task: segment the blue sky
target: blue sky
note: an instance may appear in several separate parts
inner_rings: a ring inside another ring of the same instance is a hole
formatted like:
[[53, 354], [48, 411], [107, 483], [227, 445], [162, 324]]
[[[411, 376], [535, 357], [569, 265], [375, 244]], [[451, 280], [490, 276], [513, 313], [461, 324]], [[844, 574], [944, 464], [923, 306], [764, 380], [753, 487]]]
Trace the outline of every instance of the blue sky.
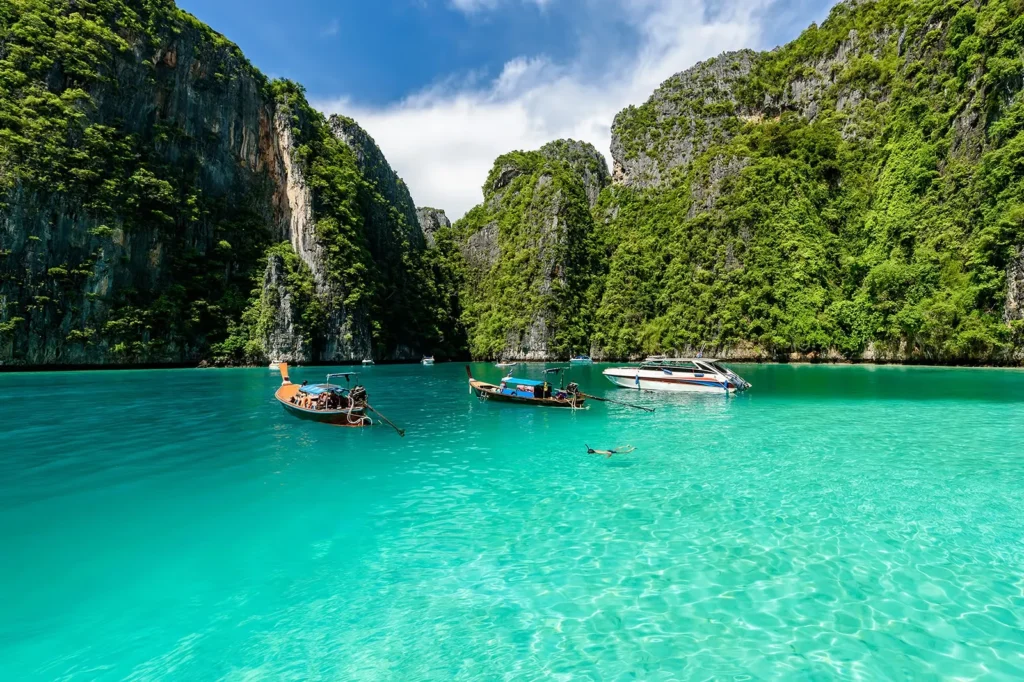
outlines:
[[352, 115], [374, 136], [395, 168], [406, 179], [418, 204], [440, 206], [456, 217], [480, 200], [480, 186], [495, 156], [513, 149], [529, 149], [561, 136], [587, 139], [607, 155], [612, 117], [626, 105], [642, 103], [662, 80], [704, 58], [738, 47], [769, 48], [792, 39], [806, 26], [825, 17], [833, 0], [376, 0], [332, 2], [323, 0], [177, 0], [180, 5], [241, 46], [251, 61], [269, 76], [290, 78], [304, 84], [312, 104], [326, 112]]

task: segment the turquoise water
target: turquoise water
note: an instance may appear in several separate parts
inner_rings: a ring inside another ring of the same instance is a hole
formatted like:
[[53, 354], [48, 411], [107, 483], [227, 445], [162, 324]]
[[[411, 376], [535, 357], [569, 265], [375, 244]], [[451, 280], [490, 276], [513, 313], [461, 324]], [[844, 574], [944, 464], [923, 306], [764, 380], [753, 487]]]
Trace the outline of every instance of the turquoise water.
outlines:
[[[404, 440], [386, 428], [347, 430], [292, 420], [270, 398], [278, 380], [267, 370], [182, 370], [0, 375], [0, 680], [325, 680], [1023, 679], [1024, 669], [1024, 371], [869, 367], [735, 366], [755, 387], [742, 397], [639, 395], [606, 387], [597, 367], [572, 370], [585, 389], [659, 408], [653, 416], [602, 403], [578, 414], [480, 402], [468, 394], [462, 365], [372, 367], [362, 374], [374, 405], [409, 430]], [[608, 459], [586, 454], [583, 443], [598, 447], [633, 444], [636, 452]], [[292, 378], [318, 381], [325, 369], [294, 369]], [[497, 379], [500, 370], [477, 364], [479, 378]]]

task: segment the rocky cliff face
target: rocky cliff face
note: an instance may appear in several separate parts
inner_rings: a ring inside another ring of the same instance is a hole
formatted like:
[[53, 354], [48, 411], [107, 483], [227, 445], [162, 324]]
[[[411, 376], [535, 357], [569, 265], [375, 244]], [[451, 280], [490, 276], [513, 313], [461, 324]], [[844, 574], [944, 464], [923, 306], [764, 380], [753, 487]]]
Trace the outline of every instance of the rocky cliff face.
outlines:
[[[421, 305], [422, 298], [405, 294], [422, 286], [416, 263], [425, 246], [410, 196], [370, 138], [349, 120], [328, 123], [308, 107], [297, 85], [267, 82], [229, 42], [166, 0], [137, 5], [116, 0], [99, 7], [60, 0], [38, 7], [19, 4], [0, 33], [0, 110], [6, 123], [0, 179], [0, 360], [8, 365], [186, 363], [216, 357], [237, 363], [275, 357], [305, 361], [339, 361], [410, 354], [429, 341], [429, 320], [403, 327], [405, 308]], [[284, 242], [299, 259], [286, 274], [280, 255], [267, 255], [270, 246]], [[310, 175], [320, 180], [340, 166], [343, 176], [311, 184]], [[49, 46], [55, 41], [68, 47], [55, 59]], [[73, 13], [86, 23], [67, 21]], [[90, 42], [78, 34], [92, 30]]]
[[610, 184], [610, 175], [604, 158], [591, 144], [574, 140], [558, 140], [542, 146], [539, 152], [541, 156], [557, 163], [564, 163], [581, 181], [591, 209], [595, 206], [602, 190]]
[[[94, 72], [80, 75], [58, 62], [51, 69], [45, 88], [33, 82], [3, 95], [5, 106], [26, 103], [23, 123], [48, 121], [53, 139], [31, 139], [26, 144], [58, 148], [48, 154], [15, 145], [2, 172], [3, 211], [0, 215], [0, 296], [4, 303], [0, 316], [7, 328], [6, 364], [91, 364], [113, 362], [182, 362], [199, 358], [214, 325], [207, 308], [218, 302], [211, 300], [238, 288], [251, 243], [239, 232], [260, 230], [262, 240], [281, 238], [287, 233], [288, 201], [270, 180], [283, 152], [275, 128], [275, 109], [264, 93], [265, 84], [231, 45], [172, 13], [161, 31], [151, 36], [134, 34], [129, 26], [115, 24], [108, 50], [91, 56]], [[4, 43], [31, 52], [40, 46], [25, 26], [37, 18], [26, 9], [5, 33]], [[37, 100], [70, 95], [89, 115], [86, 122], [48, 112]], [[34, 77], [33, 68], [10, 50], [0, 50], [7, 67]], [[161, 317], [169, 308], [187, 318], [180, 325]], [[201, 261], [211, 269], [205, 273], [188, 272]], [[60, 27], [43, 22], [61, 40]], [[52, 20], [70, 7], [54, 8]]]
[[617, 184], [637, 188], [658, 187], [668, 183], [673, 169], [687, 166], [717, 139], [728, 132], [729, 124], [746, 113], [737, 98], [736, 89], [749, 74], [757, 53], [746, 49], [703, 62], [669, 79], [641, 106], [628, 108], [617, 115], [613, 124], [611, 149], [614, 161], [614, 179]]
[[1016, 257], [1010, 260], [1007, 270], [1007, 294], [1005, 304], [1004, 317], [1007, 322], [1024, 320], [1024, 247], [1016, 250]]
[[594, 349], [610, 358], [715, 347], [717, 355], [767, 358], [831, 358], [918, 362], [1012, 362], [1021, 356], [1021, 337], [1006, 326], [1018, 303], [1015, 249], [1024, 239], [1024, 224], [1017, 220], [1024, 203], [1024, 182], [1016, 171], [1024, 138], [1019, 121], [1024, 102], [1024, 35], [1018, 29], [1019, 7], [1011, 0], [940, 5], [886, 0], [840, 2], [821, 26], [813, 26], [791, 44], [768, 53], [738, 52], [707, 61], [666, 81], [645, 104], [622, 111], [613, 126], [614, 185], [598, 200], [597, 214], [607, 236], [608, 255]]
[[433, 248], [436, 244], [436, 236], [439, 231], [451, 228], [451, 222], [447, 217], [444, 210], [427, 207], [421, 207], [416, 209], [417, 220], [427, 245]]
[[467, 269], [460, 298], [471, 354], [479, 357], [536, 360], [548, 359], [587, 349], [586, 296], [598, 265], [592, 242], [594, 223], [589, 209], [610, 179], [603, 157], [590, 145], [573, 141], [558, 141], [535, 152], [515, 152], [498, 158], [485, 184], [484, 201], [453, 227], [460, 240], [461, 255]]

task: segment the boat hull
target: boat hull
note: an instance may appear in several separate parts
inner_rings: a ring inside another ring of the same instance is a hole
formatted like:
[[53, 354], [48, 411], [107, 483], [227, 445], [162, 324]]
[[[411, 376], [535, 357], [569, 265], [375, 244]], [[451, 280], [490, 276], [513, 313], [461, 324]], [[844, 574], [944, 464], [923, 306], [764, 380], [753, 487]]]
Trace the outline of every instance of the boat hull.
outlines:
[[713, 393], [722, 394], [726, 392], [733, 393], [737, 392], [738, 388], [736, 384], [729, 380], [712, 375], [696, 376], [692, 375], [687, 376], [676, 373], [667, 375], [659, 371], [640, 371], [638, 376], [636, 371], [626, 370], [606, 370], [603, 374], [611, 382], [619, 387], [628, 389], [688, 393]]
[[315, 410], [303, 408], [291, 402], [291, 398], [298, 393], [299, 386], [292, 384], [288, 384], [280, 387], [276, 393], [275, 397], [287, 413], [299, 419], [338, 426], [358, 428], [372, 425], [372, 421], [365, 416], [363, 407], [356, 407], [350, 410]]
[[470, 379], [470, 386], [479, 398], [487, 400], [540, 407], [578, 409], [585, 409], [585, 400], [581, 397], [573, 401], [555, 398], [530, 398], [504, 394], [498, 386]]

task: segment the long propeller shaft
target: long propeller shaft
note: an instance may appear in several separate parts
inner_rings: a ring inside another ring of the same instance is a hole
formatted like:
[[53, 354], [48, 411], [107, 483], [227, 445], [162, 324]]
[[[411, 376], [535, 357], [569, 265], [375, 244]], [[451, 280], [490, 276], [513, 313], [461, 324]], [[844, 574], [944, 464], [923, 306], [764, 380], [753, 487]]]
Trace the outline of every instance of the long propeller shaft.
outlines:
[[386, 417], [374, 408], [368, 404], [365, 407], [379, 417], [385, 423], [393, 428], [399, 435], [399, 436], [404, 438], [405, 434], [405, 430], [398, 427]]

